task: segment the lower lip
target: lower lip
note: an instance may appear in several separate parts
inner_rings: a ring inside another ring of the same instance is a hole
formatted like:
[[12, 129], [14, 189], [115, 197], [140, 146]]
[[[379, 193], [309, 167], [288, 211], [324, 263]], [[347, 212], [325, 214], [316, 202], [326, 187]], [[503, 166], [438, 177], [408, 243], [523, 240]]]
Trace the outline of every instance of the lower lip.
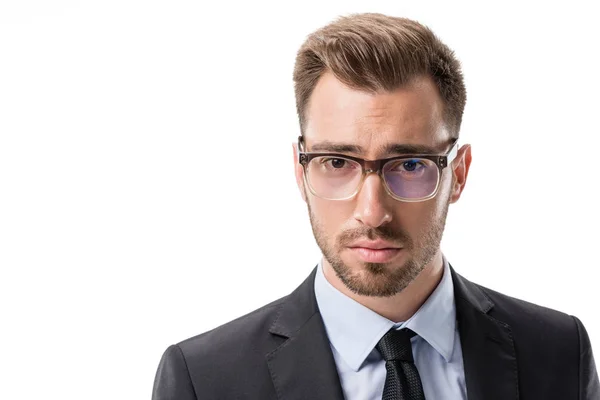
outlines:
[[358, 247], [352, 247], [354, 248], [349, 248], [352, 252], [365, 262], [382, 263], [389, 262], [394, 258], [400, 253], [402, 249], [396, 248], [378, 249], [374, 249]]

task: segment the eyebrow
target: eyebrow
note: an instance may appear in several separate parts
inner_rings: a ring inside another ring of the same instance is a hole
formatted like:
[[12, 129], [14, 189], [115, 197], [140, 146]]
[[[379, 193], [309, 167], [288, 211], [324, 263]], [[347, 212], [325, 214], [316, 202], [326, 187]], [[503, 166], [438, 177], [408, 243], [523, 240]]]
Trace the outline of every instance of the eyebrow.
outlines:
[[[378, 154], [386, 154], [390, 155], [397, 154], [402, 154], [433, 155], [440, 154], [439, 150], [428, 146], [415, 144], [389, 144], [379, 148]], [[367, 152], [361, 146], [352, 144], [340, 143], [336, 143], [325, 140], [311, 146], [311, 152], [323, 152], [350, 153], [363, 154]]]

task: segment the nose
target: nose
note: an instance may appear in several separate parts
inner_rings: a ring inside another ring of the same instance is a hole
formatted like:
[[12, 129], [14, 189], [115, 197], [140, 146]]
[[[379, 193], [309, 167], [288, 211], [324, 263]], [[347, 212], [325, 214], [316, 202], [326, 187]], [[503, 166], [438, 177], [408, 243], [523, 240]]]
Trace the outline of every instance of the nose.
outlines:
[[359, 191], [356, 195], [357, 202], [354, 215], [355, 219], [370, 227], [376, 228], [384, 224], [391, 222], [392, 218], [391, 205], [391, 201], [397, 201], [388, 195], [381, 177], [376, 173], [370, 173], [374, 171], [366, 171], [368, 172]]

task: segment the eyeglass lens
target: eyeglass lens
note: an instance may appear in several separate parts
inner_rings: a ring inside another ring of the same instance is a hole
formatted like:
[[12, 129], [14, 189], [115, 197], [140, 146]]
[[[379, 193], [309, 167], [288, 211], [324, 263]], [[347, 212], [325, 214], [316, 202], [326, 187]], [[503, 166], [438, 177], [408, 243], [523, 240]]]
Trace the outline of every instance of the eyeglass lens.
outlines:
[[[353, 160], [337, 157], [320, 156], [312, 159], [307, 168], [307, 174], [308, 182], [316, 195], [328, 199], [341, 199], [351, 196], [357, 189], [362, 177], [362, 168], [360, 164]], [[434, 193], [437, 187], [439, 178], [439, 168], [433, 161], [421, 158], [404, 158], [385, 163], [382, 173], [385, 182], [390, 191], [399, 198], [412, 199], [417, 199], [429, 197]]]

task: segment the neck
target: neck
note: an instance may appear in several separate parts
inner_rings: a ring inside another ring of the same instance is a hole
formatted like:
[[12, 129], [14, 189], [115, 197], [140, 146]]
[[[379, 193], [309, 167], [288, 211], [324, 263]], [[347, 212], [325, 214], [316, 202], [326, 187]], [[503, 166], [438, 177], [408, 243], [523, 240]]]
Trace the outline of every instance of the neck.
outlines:
[[405, 289], [393, 296], [389, 297], [378, 297], [357, 295], [357, 294], [349, 290], [337, 276], [328, 262], [323, 258], [323, 270], [325, 277], [329, 282], [333, 286], [341, 292], [359, 303], [386, 318], [394, 322], [402, 322], [407, 320], [414, 315], [435, 289], [439, 283], [443, 275], [443, 263], [442, 254], [439, 249], [431, 262], [427, 264], [421, 272]]

